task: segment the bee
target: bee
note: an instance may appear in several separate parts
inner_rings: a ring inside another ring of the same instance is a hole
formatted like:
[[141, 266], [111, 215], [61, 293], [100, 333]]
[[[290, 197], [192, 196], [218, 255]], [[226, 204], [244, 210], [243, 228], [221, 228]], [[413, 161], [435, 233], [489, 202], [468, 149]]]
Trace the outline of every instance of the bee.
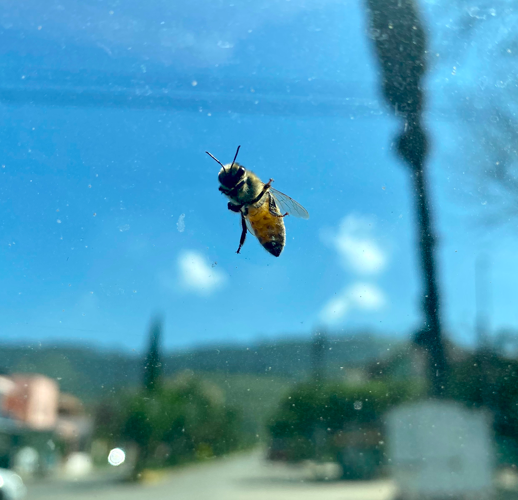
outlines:
[[295, 200], [271, 187], [273, 179], [264, 184], [256, 174], [236, 162], [240, 147], [239, 145], [231, 164], [224, 165], [208, 151], [206, 153], [222, 167], [218, 175], [218, 179], [220, 184], [219, 191], [229, 198], [228, 209], [241, 215], [241, 221], [242, 231], [239, 246], [237, 251], [238, 255], [244, 243], [248, 232], [256, 236], [260, 243], [268, 252], [277, 257], [281, 254], [285, 246], [286, 234], [284, 220], [284, 216], [291, 215], [305, 219], [309, 218], [308, 212]]

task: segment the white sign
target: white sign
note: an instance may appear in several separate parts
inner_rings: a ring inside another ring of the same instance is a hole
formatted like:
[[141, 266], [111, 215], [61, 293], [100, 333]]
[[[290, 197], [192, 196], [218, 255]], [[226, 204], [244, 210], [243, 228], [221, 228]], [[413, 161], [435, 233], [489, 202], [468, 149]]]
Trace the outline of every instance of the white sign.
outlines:
[[387, 417], [387, 440], [389, 464], [402, 498], [407, 499], [466, 497], [472, 499], [482, 499], [491, 498], [493, 493], [493, 469], [494, 463], [492, 435], [487, 415], [480, 411], [470, 410], [457, 403], [444, 401], [431, 400], [427, 402], [422, 402], [402, 405], [390, 412]]

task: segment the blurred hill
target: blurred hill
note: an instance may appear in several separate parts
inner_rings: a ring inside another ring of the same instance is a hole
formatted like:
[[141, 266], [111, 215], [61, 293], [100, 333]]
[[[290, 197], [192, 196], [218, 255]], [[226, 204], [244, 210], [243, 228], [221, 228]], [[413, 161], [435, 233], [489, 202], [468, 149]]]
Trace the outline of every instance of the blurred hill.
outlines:
[[[141, 382], [143, 358], [138, 353], [109, 352], [86, 346], [62, 345], [10, 345], [0, 346], [0, 368], [12, 372], [41, 373], [57, 380], [62, 390], [76, 395], [87, 403], [96, 401], [100, 398], [121, 388], [135, 386]], [[256, 378], [282, 381], [282, 386], [307, 378], [311, 372], [312, 339], [297, 339], [270, 343], [263, 342], [250, 346], [220, 345], [167, 354], [163, 355], [164, 373], [167, 377], [183, 369], [210, 374], [222, 382], [227, 379], [249, 381]], [[331, 378], [343, 378], [349, 370], [365, 366], [373, 361], [382, 359], [400, 343], [389, 338], [366, 333], [359, 333], [343, 337], [330, 337], [325, 347], [324, 360], [326, 375]]]

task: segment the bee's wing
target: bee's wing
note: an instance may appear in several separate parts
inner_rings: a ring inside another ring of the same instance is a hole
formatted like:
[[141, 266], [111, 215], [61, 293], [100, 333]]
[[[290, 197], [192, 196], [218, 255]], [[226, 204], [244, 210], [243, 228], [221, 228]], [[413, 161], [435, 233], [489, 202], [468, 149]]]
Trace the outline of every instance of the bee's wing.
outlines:
[[289, 215], [305, 219], [309, 219], [309, 214], [306, 209], [297, 202], [290, 197], [283, 193], [273, 188], [270, 188], [270, 191], [274, 198], [278, 207], [281, 212], [288, 212]]
[[248, 231], [254, 236], [255, 236], [255, 233], [251, 224], [247, 217], [245, 215], [245, 220]]

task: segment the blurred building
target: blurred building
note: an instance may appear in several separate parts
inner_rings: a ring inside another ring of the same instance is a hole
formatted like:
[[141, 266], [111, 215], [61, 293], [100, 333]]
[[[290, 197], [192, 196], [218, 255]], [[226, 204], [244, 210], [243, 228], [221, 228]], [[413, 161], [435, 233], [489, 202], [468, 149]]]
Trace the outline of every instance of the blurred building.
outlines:
[[14, 419], [22, 422], [31, 429], [38, 430], [49, 430], [54, 428], [57, 423], [59, 390], [58, 384], [52, 379], [45, 376], [36, 374], [28, 375], [15, 375], [9, 377], [1, 376], [0, 391], [2, 390], [2, 384], [7, 390], [1, 395], [1, 403], [2, 413]]
[[369, 378], [373, 380], [387, 380], [385, 379], [424, 381], [427, 375], [426, 368], [427, 353], [422, 347], [409, 344], [389, 352], [382, 358], [370, 364], [367, 368]]
[[[400, 346], [397, 348], [386, 352], [384, 356], [366, 366], [367, 377], [372, 380], [385, 380], [389, 379], [402, 381], [407, 380], [422, 382], [427, 381], [427, 363], [428, 353], [421, 341], [422, 332], [418, 332], [413, 341]], [[446, 354], [451, 363], [455, 364], [467, 359], [469, 355], [467, 351], [447, 340], [444, 340]]]
[[[92, 429], [91, 419], [85, 412], [82, 402], [72, 394], [60, 393], [58, 383], [51, 378], [38, 374], [8, 374], [0, 370], [0, 467], [9, 468], [13, 467], [30, 475], [48, 473], [58, 464], [60, 454], [63, 460], [75, 452], [85, 452], [89, 446]], [[61, 446], [56, 446], [57, 441]]]
[[58, 414], [56, 426], [56, 432], [65, 445], [65, 455], [79, 451], [84, 452], [89, 446], [93, 428], [93, 423], [91, 417], [86, 414], [83, 403], [76, 397], [67, 393], [60, 393], [58, 403]]
[[0, 369], [0, 415], [5, 418], [4, 401], [7, 395], [13, 390], [14, 390], [16, 385], [12, 379], [8, 376], [7, 372]]
[[25, 472], [30, 471], [30, 474], [42, 474], [51, 469], [55, 454], [55, 448], [52, 441], [57, 420], [59, 387], [53, 379], [37, 374], [10, 374], [0, 369], [0, 467], [7, 468], [15, 468]]

